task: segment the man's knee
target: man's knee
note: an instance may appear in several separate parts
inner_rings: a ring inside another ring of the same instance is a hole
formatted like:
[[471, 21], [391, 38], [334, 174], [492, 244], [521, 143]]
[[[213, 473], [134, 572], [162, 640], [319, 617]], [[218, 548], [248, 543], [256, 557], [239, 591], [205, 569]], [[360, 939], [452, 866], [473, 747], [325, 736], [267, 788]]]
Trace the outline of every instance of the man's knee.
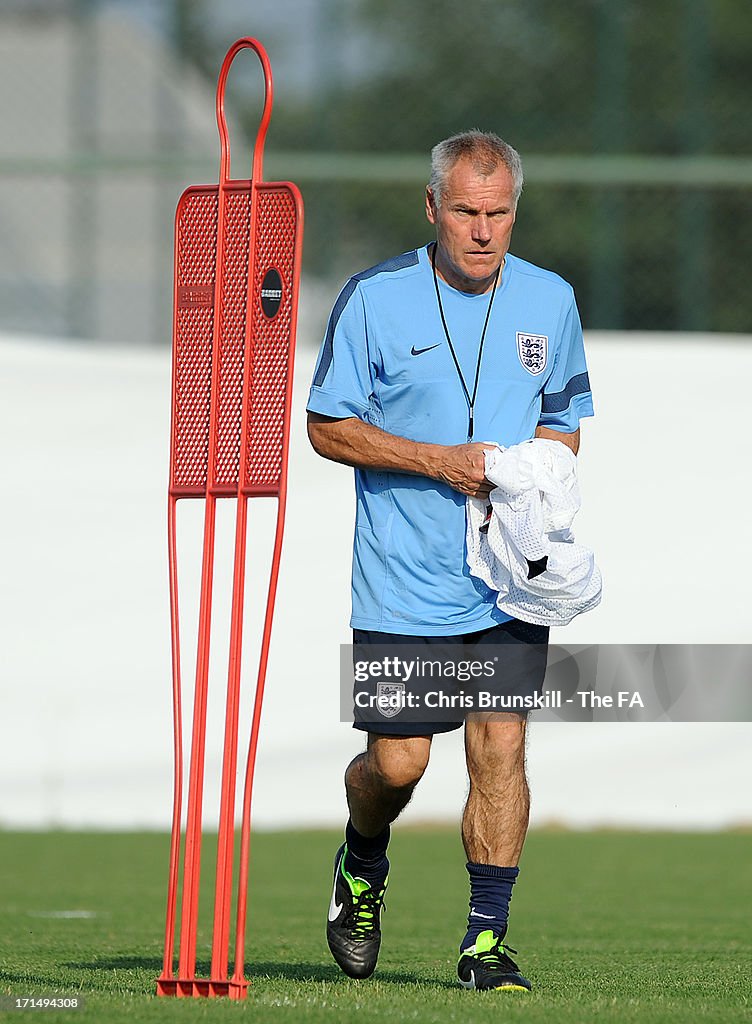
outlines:
[[465, 743], [468, 770], [472, 779], [474, 775], [510, 771], [514, 771], [519, 765], [524, 765], [525, 751], [526, 721], [524, 717], [509, 714], [469, 718], [466, 723]]
[[368, 748], [365, 756], [368, 769], [374, 779], [383, 786], [395, 790], [412, 790], [420, 780], [428, 764], [431, 742], [430, 737], [402, 737], [370, 736]]

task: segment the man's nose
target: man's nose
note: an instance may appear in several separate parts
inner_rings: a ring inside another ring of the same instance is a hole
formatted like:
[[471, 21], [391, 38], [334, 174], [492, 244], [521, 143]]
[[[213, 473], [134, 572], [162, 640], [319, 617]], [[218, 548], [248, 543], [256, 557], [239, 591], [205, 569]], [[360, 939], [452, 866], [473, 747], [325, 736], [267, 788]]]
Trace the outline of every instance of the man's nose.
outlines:
[[472, 236], [474, 241], [487, 244], [491, 239], [492, 235], [491, 232], [489, 219], [485, 213], [481, 213], [476, 215], [473, 221], [473, 229]]

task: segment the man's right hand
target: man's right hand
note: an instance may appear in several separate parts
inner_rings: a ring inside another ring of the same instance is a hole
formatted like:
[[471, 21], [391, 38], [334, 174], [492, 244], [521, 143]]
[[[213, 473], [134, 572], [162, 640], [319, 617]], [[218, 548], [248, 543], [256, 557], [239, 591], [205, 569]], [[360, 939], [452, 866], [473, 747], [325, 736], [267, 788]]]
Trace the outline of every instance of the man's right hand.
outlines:
[[493, 446], [478, 442], [471, 442], [453, 446], [441, 446], [436, 476], [454, 489], [465, 495], [477, 498], [487, 498], [493, 486], [485, 477], [485, 463], [484, 452]]

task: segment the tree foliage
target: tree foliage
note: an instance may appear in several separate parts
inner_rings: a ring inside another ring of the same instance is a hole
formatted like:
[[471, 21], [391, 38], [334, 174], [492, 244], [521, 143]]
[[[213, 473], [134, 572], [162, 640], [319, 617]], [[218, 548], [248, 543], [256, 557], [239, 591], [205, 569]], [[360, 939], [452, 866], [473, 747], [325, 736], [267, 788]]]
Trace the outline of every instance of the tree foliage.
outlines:
[[[273, 138], [278, 147], [320, 152], [425, 153], [440, 139], [470, 126], [496, 131], [527, 156], [533, 154], [746, 155], [752, 151], [748, 106], [752, 87], [752, 23], [747, 4], [729, 0], [509, 0], [319, 0], [327, 28], [317, 87], [276, 111]], [[690, 189], [669, 186], [600, 188], [532, 182], [523, 195], [512, 250], [567, 276], [576, 286], [586, 323], [599, 327], [668, 329], [685, 326], [730, 330], [750, 330], [752, 303], [737, 250], [752, 208], [751, 190]], [[381, 186], [367, 183], [342, 186], [303, 183], [307, 202], [306, 264], [318, 273], [340, 278], [430, 237], [422, 210], [422, 188], [413, 184]]]

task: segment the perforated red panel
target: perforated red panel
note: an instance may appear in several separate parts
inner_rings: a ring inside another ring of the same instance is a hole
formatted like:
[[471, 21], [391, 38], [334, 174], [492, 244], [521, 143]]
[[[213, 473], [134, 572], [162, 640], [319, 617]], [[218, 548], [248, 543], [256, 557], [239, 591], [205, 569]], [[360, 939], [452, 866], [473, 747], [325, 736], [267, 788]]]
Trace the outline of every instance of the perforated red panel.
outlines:
[[[176, 238], [175, 366], [173, 388], [174, 445], [171, 478], [172, 493], [182, 497], [205, 497], [208, 486], [216, 496], [237, 494], [239, 481], [251, 212], [251, 182], [234, 182], [225, 189], [225, 220], [221, 293], [219, 305], [220, 345], [217, 373], [215, 450], [208, 479], [218, 204], [218, 186], [197, 186], [185, 192], [178, 207]], [[256, 227], [246, 465], [243, 489], [247, 494], [277, 493], [282, 471], [289, 360], [295, 301], [294, 274], [298, 212], [294, 191], [284, 183], [260, 183], [256, 191], [258, 207]], [[262, 307], [262, 287], [270, 269], [277, 270], [281, 280], [281, 299], [277, 313], [269, 317]]]
[[[258, 205], [255, 229], [255, 269], [253, 287], [253, 332], [254, 342], [250, 374], [249, 409], [247, 428], [246, 470], [242, 489], [248, 494], [271, 493], [278, 487], [282, 470], [285, 411], [294, 301], [293, 274], [296, 235], [298, 230], [296, 202], [292, 190], [282, 183], [263, 184], [257, 186]], [[270, 269], [274, 269], [280, 274], [282, 295], [278, 311], [271, 319], [264, 312], [262, 305], [262, 286]]]
[[176, 217], [176, 277], [173, 400], [173, 463], [171, 469], [171, 488], [202, 496], [206, 487], [209, 426], [215, 265], [217, 222], [217, 190], [189, 189], [182, 196]]
[[[177, 281], [175, 397], [175, 451], [172, 484], [184, 496], [204, 496], [207, 486], [209, 426], [214, 318], [214, 280], [218, 213], [217, 186], [187, 191], [179, 208], [177, 228]], [[211, 484], [216, 493], [237, 494], [239, 467], [250, 229], [250, 182], [240, 182], [226, 190], [222, 286], [220, 302], [220, 352], [218, 372], [216, 446]]]

